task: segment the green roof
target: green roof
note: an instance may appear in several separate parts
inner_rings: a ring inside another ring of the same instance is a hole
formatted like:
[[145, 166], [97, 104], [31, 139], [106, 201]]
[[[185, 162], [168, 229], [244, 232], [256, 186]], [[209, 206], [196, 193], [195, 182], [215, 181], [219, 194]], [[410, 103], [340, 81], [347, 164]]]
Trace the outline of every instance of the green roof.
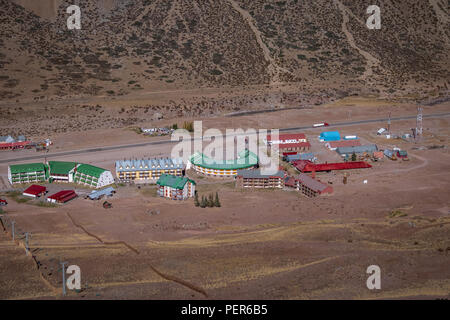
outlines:
[[12, 174], [19, 173], [33, 172], [40, 171], [45, 171], [45, 167], [44, 164], [40, 163], [31, 163], [29, 164], [23, 164], [15, 165], [11, 165], [10, 168]]
[[194, 181], [189, 179], [185, 177], [181, 177], [167, 174], [162, 174], [159, 179], [158, 178], [157, 184], [161, 186], [165, 186], [170, 187], [176, 189], [182, 190], [188, 181], [194, 184], [196, 184]]
[[99, 178], [103, 172], [108, 171], [106, 170], [101, 168], [86, 164], [82, 164], [77, 167], [76, 171], [80, 173], [86, 174], [86, 175], [95, 177]]
[[240, 152], [237, 159], [229, 160], [216, 161], [208, 157], [201, 153], [197, 153], [193, 154], [190, 158], [190, 162], [194, 165], [206, 168], [220, 170], [233, 170], [250, 168], [256, 166], [258, 163], [258, 159], [257, 155], [247, 149]]
[[50, 173], [53, 174], [69, 174], [69, 172], [73, 169], [74, 169], [77, 164], [78, 163], [70, 162], [50, 161], [49, 160]]

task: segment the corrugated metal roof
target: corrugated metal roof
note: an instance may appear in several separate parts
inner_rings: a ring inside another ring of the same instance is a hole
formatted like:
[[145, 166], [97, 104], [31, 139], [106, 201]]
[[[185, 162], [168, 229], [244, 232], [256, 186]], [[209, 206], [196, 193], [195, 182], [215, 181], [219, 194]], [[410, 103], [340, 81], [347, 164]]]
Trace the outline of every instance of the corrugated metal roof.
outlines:
[[297, 154], [293, 155], [288, 155], [284, 158], [286, 158], [286, 161], [291, 162], [296, 160], [300, 160], [301, 158], [300, 154]]
[[366, 145], [351, 147], [340, 147], [336, 149], [336, 153], [337, 152], [340, 154], [351, 154], [355, 153], [355, 154], [367, 152], [370, 153], [377, 151], [379, 150], [375, 144], [369, 144], [371, 145]]
[[0, 136], [0, 143], [10, 143], [15, 142], [15, 140], [12, 136], [8, 135], [9, 136]]
[[170, 187], [176, 189], [182, 190], [187, 182], [191, 182], [191, 183], [195, 184], [195, 182], [185, 177], [181, 177], [167, 174], [162, 174], [159, 179], [158, 178], [157, 184], [161, 186], [165, 186]]
[[302, 184], [306, 186], [312, 190], [317, 192], [321, 192], [328, 188], [329, 187], [328, 185], [314, 179], [306, 174], [300, 173], [297, 177], [296, 179]]
[[341, 141], [332, 141], [327, 143], [328, 146], [329, 144], [329, 148], [333, 148], [334, 149], [340, 147], [348, 147], [361, 146], [361, 144], [360, 140], [343, 140]]
[[116, 161], [116, 171], [119, 172], [138, 171], [159, 170], [184, 169], [184, 164], [181, 158], [156, 158], [152, 159], [128, 160]]
[[108, 195], [112, 194], [115, 190], [115, 189], [111, 187], [104, 188], [106, 189], [90, 192], [92, 193], [88, 195], [90, 199], [95, 199], [104, 195]]
[[90, 165], [86, 164], [81, 164], [77, 167], [76, 171], [87, 175], [90, 176], [98, 178], [106, 171], [108, 170], [104, 169]]
[[371, 168], [372, 166], [366, 162], [363, 161], [355, 162], [331, 163], [315, 164], [308, 161], [294, 161], [294, 165], [299, 171], [306, 172], [310, 172], [314, 171], [319, 172], [323, 171], [342, 170], [358, 169], [367, 168]]
[[35, 195], [38, 195], [45, 192], [47, 189], [46, 187], [38, 185], [31, 185], [30, 187], [26, 189], [23, 193]]
[[36, 172], [43, 171], [46, 169], [45, 168], [44, 164], [40, 163], [29, 163], [31, 164], [26, 164], [10, 165], [11, 174], [12, 173], [19, 173]]
[[247, 149], [242, 151], [238, 155], [238, 159], [217, 161], [213, 160], [201, 153], [197, 153], [193, 154], [190, 158], [190, 162], [195, 165], [205, 168], [220, 170], [229, 170], [244, 169], [252, 167], [257, 165], [258, 161], [257, 155]]
[[265, 174], [262, 174], [260, 169], [254, 170], [238, 170], [237, 172], [237, 176], [240, 176], [244, 178], [269, 178], [271, 177], [284, 178], [284, 172], [280, 170], [274, 174], [269, 175]]
[[286, 156], [286, 160], [289, 162], [297, 161], [302, 160], [313, 160], [315, 157], [313, 153], [303, 153], [305, 154], [288, 155]]
[[76, 197], [77, 195], [74, 190], [62, 190], [64, 191], [60, 191], [48, 197], [48, 199], [53, 199], [57, 201], [67, 201]]
[[70, 171], [74, 169], [77, 165], [77, 163], [73, 162], [67, 162], [53, 161], [49, 161], [50, 174], [55, 174], [68, 175]]

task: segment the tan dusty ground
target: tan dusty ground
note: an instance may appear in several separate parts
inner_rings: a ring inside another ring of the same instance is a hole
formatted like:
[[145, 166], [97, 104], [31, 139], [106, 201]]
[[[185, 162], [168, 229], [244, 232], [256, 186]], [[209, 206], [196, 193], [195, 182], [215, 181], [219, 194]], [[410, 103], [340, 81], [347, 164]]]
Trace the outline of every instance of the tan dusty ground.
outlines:
[[[235, 189], [232, 181], [196, 177], [200, 195], [218, 191], [223, 207], [211, 209], [196, 208], [191, 200], [180, 203], [155, 197], [155, 187], [119, 187], [117, 195], [110, 200], [114, 208], [104, 210], [100, 203], [79, 198], [61, 207], [47, 208], [27, 203], [17, 203], [8, 196], [7, 215], [16, 221], [21, 230], [32, 232], [31, 250], [42, 265], [38, 271], [21, 248], [12, 244], [7, 234], [0, 232], [1, 257], [0, 299], [61, 298], [57, 291], [50, 289], [59, 287], [60, 275], [56, 268], [60, 259], [81, 266], [84, 291], [68, 294], [70, 299], [208, 299], [313, 299], [448, 298], [450, 290], [450, 272], [448, 267], [450, 247], [449, 155], [448, 151], [449, 119], [425, 119], [425, 138], [419, 145], [398, 140], [382, 140], [373, 133], [382, 125], [374, 124], [340, 128], [342, 134], [357, 134], [366, 142], [377, 143], [380, 147], [397, 146], [408, 150], [411, 160], [394, 162], [387, 160], [374, 164], [372, 169], [350, 172], [349, 184], [342, 185], [342, 173], [318, 173], [320, 180], [332, 182], [335, 193], [310, 200], [293, 191], [244, 191]], [[390, 107], [348, 100], [337, 105], [300, 112], [290, 111], [248, 117], [209, 119], [206, 126], [220, 124], [224, 127], [300, 126], [321, 121], [345, 121], [352, 109], [351, 119], [384, 117], [385, 113], [392, 110], [392, 116], [415, 114], [415, 107], [405, 105]], [[76, 160], [111, 168], [116, 158], [158, 154], [167, 151], [165, 146], [142, 148], [94, 153], [77, 156]], [[380, 265], [382, 272], [382, 289], [376, 293], [366, 289], [366, 268], [373, 264]], [[129, 130], [112, 129], [106, 144], [123, 143], [144, 139]], [[96, 133], [87, 131], [85, 143], [74, 139], [79, 134], [60, 137], [78, 148], [102, 144]], [[313, 142], [313, 152], [319, 152], [320, 161], [328, 161], [336, 156], [314, 140], [320, 131], [307, 129], [306, 134]], [[416, 124], [412, 121], [393, 122], [393, 132], [406, 132]], [[449, 111], [447, 105], [426, 109], [425, 113]], [[416, 147], [446, 146], [438, 149], [421, 150]], [[61, 140], [55, 140], [55, 151], [60, 150]], [[9, 152], [1, 154], [3, 160], [14, 155]], [[6, 165], [1, 165], [0, 169], [4, 179]], [[153, 210], [160, 210], [158, 215], [149, 214]], [[63, 184], [51, 188], [64, 188]]]

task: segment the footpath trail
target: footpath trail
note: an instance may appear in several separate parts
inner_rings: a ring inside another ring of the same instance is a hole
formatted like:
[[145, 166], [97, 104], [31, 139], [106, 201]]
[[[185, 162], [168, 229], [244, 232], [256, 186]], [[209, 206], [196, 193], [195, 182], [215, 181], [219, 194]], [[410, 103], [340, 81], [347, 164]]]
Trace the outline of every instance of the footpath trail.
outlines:
[[[149, 266], [153, 272], [165, 280], [173, 282], [181, 285], [189, 289], [201, 294], [207, 298], [208, 296], [205, 290], [202, 288], [189, 282], [177, 277], [170, 275], [164, 273], [160, 271], [151, 264]], [[73, 225], [82, 230], [88, 235], [92, 237], [101, 243], [107, 246], [123, 245], [136, 254], [141, 254], [138, 250], [124, 241], [105, 241], [98, 236], [90, 232], [83, 226], [77, 222], [75, 220], [70, 214], [66, 212], [66, 214], [71, 221]]]
[[292, 73], [286, 69], [279, 66], [271, 55], [269, 49], [262, 39], [261, 33], [257, 27], [255, 22], [249, 13], [249, 12], [240, 7], [236, 1], [232, 0], [228, 0], [232, 7], [241, 15], [244, 20], [248, 25], [254, 34], [258, 43], [258, 44], [262, 51], [264, 55], [265, 60], [269, 63], [268, 69], [271, 76], [271, 84], [280, 84], [281, 82], [280, 75], [284, 73]]
[[342, 26], [342, 30], [345, 35], [350, 46], [358, 51], [360, 55], [364, 57], [366, 61], [366, 70], [360, 78], [365, 81], [370, 81], [371, 76], [373, 75], [373, 71], [374, 67], [379, 65], [380, 61], [368, 52], [362, 49], [357, 45], [353, 35], [348, 28], [349, 19], [348, 10], [342, 3], [342, 2], [338, 0], [334, 0], [342, 14], [343, 18]]

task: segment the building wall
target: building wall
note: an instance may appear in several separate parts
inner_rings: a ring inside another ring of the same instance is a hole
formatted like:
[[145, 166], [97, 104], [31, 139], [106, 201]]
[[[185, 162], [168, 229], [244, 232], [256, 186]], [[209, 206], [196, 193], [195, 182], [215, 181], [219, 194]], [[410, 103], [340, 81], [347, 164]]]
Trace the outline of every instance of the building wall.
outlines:
[[8, 179], [11, 184], [31, 183], [32, 182], [45, 182], [45, 172], [44, 170], [35, 172], [28, 172], [12, 174], [11, 171], [10, 167], [8, 167]]
[[187, 182], [182, 190], [172, 188], [168, 186], [158, 186], [158, 190], [157, 193], [159, 196], [169, 198], [175, 200], [185, 200], [195, 195], [195, 185], [190, 182]]
[[96, 188], [100, 188], [114, 183], [114, 179], [111, 172], [109, 171], [104, 171], [98, 179], [98, 184], [97, 182]]
[[198, 173], [211, 176], [224, 177], [233, 177], [237, 175], [237, 169], [227, 170], [223, 170], [204, 168], [199, 166], [193, 165], [193, 169]]
[[183, 176], [183, 169], [164, 169], [166, 170], [159, 169], [147, 170], [137, 169], [132, 171], [116, 171], [116, 176], [118, 180], [123, 182], [140, 181], [145, 181], [156, 182], [162, 174], [166, 173], [177, 176]]
[[239, 176], [238, 175], [236, 182], [236, 186], [240, 188], [283, 188], [284, 186], [284, 179], [280, 178], [246, 178]]

